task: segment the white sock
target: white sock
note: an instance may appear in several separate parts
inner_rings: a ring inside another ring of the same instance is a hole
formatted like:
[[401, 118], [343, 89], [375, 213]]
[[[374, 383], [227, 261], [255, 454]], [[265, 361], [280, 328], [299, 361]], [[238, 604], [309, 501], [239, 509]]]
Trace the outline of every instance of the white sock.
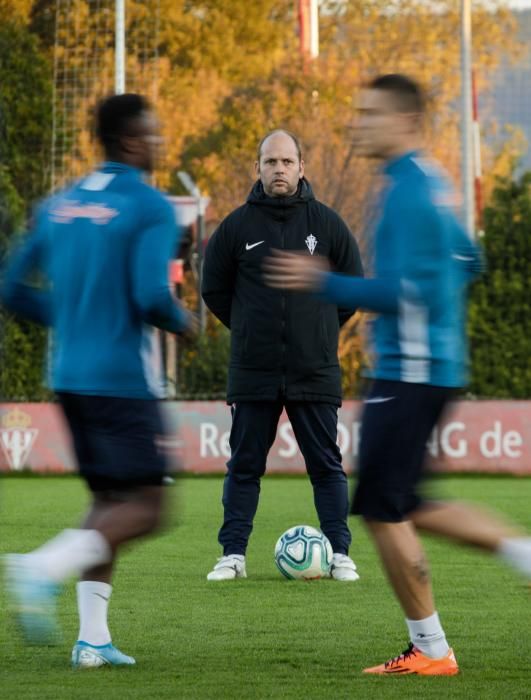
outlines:
[[42, 571], [45, 575], [57, 582], [61, 582], [72, 576], [78, 576], [93, 567], [111, 561], [111, 552], [108, 542], [98, 530], [67, 529], [41, 547], [25, 556], [27, 563]]
[[108, 628], [107, 615], [109, 601], [112, 591], [112, 586], [104, 582], [92, 581], [83, 581], [77, 583], [76, 589], [80, 624], [78, 639], [94, 646], [101, 646], [111, 642], [111, 636]]
[[528, 577], [531, 577], [531, 537], [523, 537], [521, 538], [508, 538], [503, 540], [498, 550], [498, 554], [510, 565]]
[[412, 620], [406, 619], [411, 641], [422, 653], [431, 658], [435, 659], [444, 657], [450, 649], [436, 611], [432, 615], [421, 620]]

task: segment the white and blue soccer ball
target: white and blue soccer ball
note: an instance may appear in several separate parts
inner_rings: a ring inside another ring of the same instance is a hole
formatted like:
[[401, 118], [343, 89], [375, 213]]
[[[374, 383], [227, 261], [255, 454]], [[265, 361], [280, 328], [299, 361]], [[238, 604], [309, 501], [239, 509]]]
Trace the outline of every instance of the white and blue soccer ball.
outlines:
[[330, 542], [320, 530], [306, 525], [300, 525], [291, 528], [282, 534], [275, 545], [275, 562], [280, 572], [288, 579], [296, 579], [311, 580], [329, 577], [333, 552]]

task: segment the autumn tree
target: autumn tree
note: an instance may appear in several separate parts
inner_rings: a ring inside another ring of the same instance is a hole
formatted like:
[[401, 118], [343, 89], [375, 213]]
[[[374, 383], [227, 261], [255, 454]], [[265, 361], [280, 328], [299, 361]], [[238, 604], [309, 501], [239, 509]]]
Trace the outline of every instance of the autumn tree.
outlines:
[[[459, 3], [455, 0], [333, 0], [321, 3], [320, 56], [315, 62], [304, 62], [298, 52], [296, 5], [292, 0], [160, 0], [160, 14], [155, 16], [156, 3], [149, 0], [127, 0], [127, 89], [144, 92], [154, 101], [163, 125], [165, 140], [164, 158], [154, 182], [166, 191], [180, 193], [176, 170], [187, 169], [211, 197], [215, 214], [219, 219], [243, 201], [254, 180], [253, 164], [257, 142], [267, 130], [282, 126], [295, 132], [302, 140], [307, 173], [318, 198], [338, 210], [363, 246], [371, 225], [379, 179], [373, 164], [355, 158], [350, 134], [357, 92], [363, 82], [378, 73], [400, 71], [414, 76], [425, 86], [430, 103], [425, 135], [429, 149], [459, 181]], [[55, 26], [55, 0], [0, 0], [2, 75], [0, 94], [9, 136], [1, 161], [8, 164], [3, 176], [26, 203], [43, 191], [49, 172], [49, 149], [51, 54], [56, 38], [55, 55], [69, 81], [73, 75], [79, 84], [74, 101], [68, 97], [69, 120], [61, 162], [67, 174], [80, 174], [102, 157], [91, 138], [91, 113], [96, 100], [113, 89], [113, 3], [70, 0], [68, 24]], [[517, 55], [513, 16], [497, 0], [474, 3], [473, 21], [474, 55], [479, 89], [487, 89], [492, 73], [504, 56]], [[355, 320], [343, 333], [340, 350], [346, 368], [346, 391], [353, 392], [362, 359]], [[484, 170], [507, 176], [510, 159], [490, 156]], [[65, 110], [57, 109], [56, 133], [68, 125], [61, 122]], [[20, 76], [36, 76], [27, 88]]]
[[[429, 106], [425, 137], [431, 152], [442, 161], [455, 180], [459, 180], [459, 114], [456, 107], [460, 93], [458, 4], [454, 2], [433, 3], [405, 0], [392, 6], [387, 0], [373, 0], [364, 2], [328, 3], [328, 12], [321, 15], [321, 49], [319, 59], [311, 63], [305, 62], [293, 49], [285, 52], [280, 62], [267, 65], [261, 73], [237, 84], [223, 99], [212, 126], [197, 137], [188, 136], [181, 158], [184, 168], [193, 173], [205, 189], [215, 194], [215, 206], [220, 217], [242, 202], [253, 182], [256, 145], [266, 131], [279, 127], [289, 128], [302, 139], [307, 175], [320, 199], [339, 211], [365, 249], [366, 235], [370, 233], [378, 182], [375, 178], [375, 165], [355, 158], [350, 134], [356, 97], [361, 84], [380, 72], [403, 72], [415, 77], [426, 88]], [[511, 14], [501, 8], [495, 11], [477, 5], [474, 14], [475, 59], [481, 87], [487, 86], [490, 75], [504, 55], [513, 54], [518, 48], [513, 42], [514, 24]], [[357, 316], [342, 333], [340, 353], [345, 371], [345, 391], [352, 393], [355, 389], [363, 358], [360, 348]]]

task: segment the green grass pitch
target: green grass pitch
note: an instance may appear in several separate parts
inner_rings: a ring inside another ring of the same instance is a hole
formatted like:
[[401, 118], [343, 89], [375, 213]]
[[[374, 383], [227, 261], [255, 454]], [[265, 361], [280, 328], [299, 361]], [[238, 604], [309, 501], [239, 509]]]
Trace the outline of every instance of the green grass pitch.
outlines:
[[[407, 641], [405, 623], [386, 582], [373, 549], [358, 519], [352, 518], [353, 543], [351, 551], [362, 578], [353, 584], [330, 581], [299, 582], [282, 579], [273, 562], [273, 547], [281, 532], [295, 524], [317, 525], [309, 483], [304, 478], [270, 477], [263, 480], [261, 501], [248, 553], [248, 580], [209, 584], [205, 578], [219, 553], [216, 537], [221, 515], [221, 478], [185, 478], [167, 489], [176, 500], [172, 526], [160, 537], [138, 544], [122, 555], [117, 569], [110, 611], [110, 624], [116, 646], [137, 658], [137, 668], [72, 671], [69, 665], [70, 650], [78, 632], [74, 583], [68, 584], [59, 602], [65, 642], [56, 648], [24, 647], [5, 611], [4, 591], [0, 591], [0, 697], [8, 699], [178, 699], [355, 699], [394, 700], [415, 698], [430, 699], [505, 700], [531, 698], [531, 589], [492, 557], [430, 538], [424, 540], [431, 563], [438, 611], [461, 667], [461, 675], [451, 678], [363, 677], [360, 669], [383, 661], [404, 649]], [[75, 526], [88, 499], [81, 481], [73, 478], [3, 479], [0, 483], [0, 552], [28, 551], [65, 527]], [[453, 477], [434, 481], [437, 493], [486, 503], [529, 529], [531, 525], [531, 479]]]

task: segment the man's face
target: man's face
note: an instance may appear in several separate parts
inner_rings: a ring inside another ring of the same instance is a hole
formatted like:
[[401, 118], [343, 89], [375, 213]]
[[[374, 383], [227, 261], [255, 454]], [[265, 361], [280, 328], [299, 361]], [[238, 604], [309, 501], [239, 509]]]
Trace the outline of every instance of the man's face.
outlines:
[[162, 144], [162, 138], [160, 134], [158, 121], [154, 113], [150, 111], [145, 111], [136, 119], [131, 124], [129, 138], [134, 138], [134, 148], [136, 152], [137, 166], [138, 167], [148, 172], [152, 172], [160, 154], [159, 152]]
[[366, 89], [361, 92], [358, 102], [357, 115], [354, 126], [354, 140], [357, 154], [364, 157], [386, 159], [393, 156], [401, 147], [407, 135], [411, 133], [414, 126], [414, 115], [397, 111], [396, 98], [389, 91], [374, 89]]
[[285, 133], [275, 133], [268, 137], [264, 142], [261, 149], [260, 160], [255, 163], [255, 168], [257, 175], [261, 181], [266, 195], [273, 197], [285, 197], [293, 195], [297, 191], [299, 180], [303, 177], [304, 169], [304, 163], [299, 158], [296, 146], [292, 138]]

